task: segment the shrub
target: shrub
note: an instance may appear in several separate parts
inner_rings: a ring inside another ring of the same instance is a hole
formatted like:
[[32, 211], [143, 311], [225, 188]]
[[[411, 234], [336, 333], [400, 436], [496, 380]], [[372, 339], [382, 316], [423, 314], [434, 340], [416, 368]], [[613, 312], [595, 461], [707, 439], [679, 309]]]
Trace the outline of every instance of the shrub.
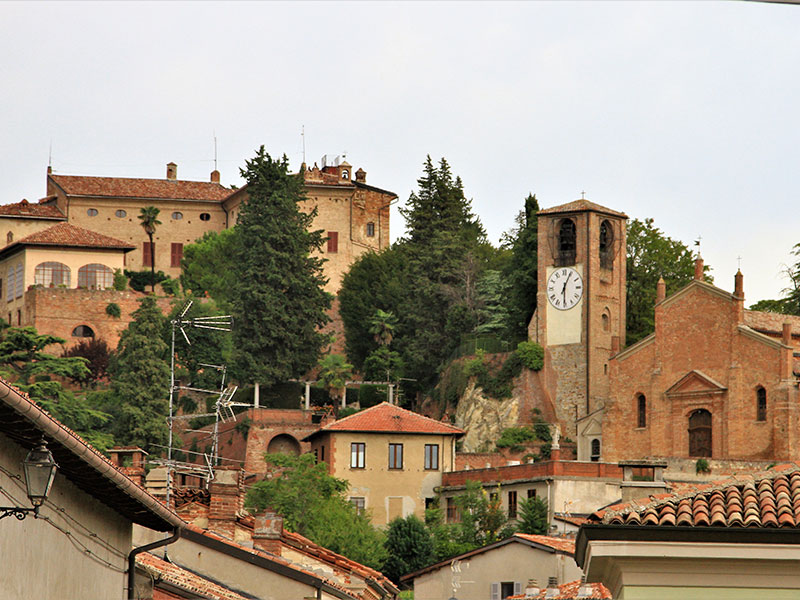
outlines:
[[696, 461], [696, 474], [705, 473], [710, 473], [711, 471], [710, 466], [708, 462], [705, 458], [701, 458]]
[[88, 362], [89, 376], [83, 379], [77, 381], [82, 384], [95, 383], [100, 379], [106, 377], [109, 363], [109, 357], [110, 353], [107, 343], [103, 340], [99, 338], [91, 338], [75, 345], [64, 351], [63, 357], [80, 357], [85, 358]]
[[373, 385], [369, 384], [362, 384], [358, 389], [358, 402], [362, 409], [374, 406], [382, 402], [387, 399], [387, 390], [386, 386]]
[[120, 306], [116, 303], [111, 302], [107, 305], [105, 310], [106, 314], [114, 318], [120, 318], [121, 314], [121, 310]]
[[176, 296], [180, 294], [180, 286], [179, 281], [175, 279], [168, 278], [161, 282], [161, 286], [165, 294], [172, 296]]
[[[149, 270], [137, 271], [125, 270], [124, 275], [129, 279], [131, 288], [139, 292], [145, 292], [147, 287], [151, 285], [151, 271]], [[162, 271], [157, 271], [155, 274], [155, 284], [160, 283], [170, 278]]]
[[515, 353], [520, 359], [523, 365], [530, 370], [538, 371], [542, 369], [543, 365], [543, 359], [544, 355], [543, 348], [538, 344], [534, 342], [520, 342]]
[[528, 427], [515, 427], [504, 429], [495, 444], [498, 449], [503, 448], [508, 448], [514, 452], [521, 452], [523, 449], [523, 444], [532, 441], [536, 440], [536, 435], [532, 429]]
[[117, 291], [125, 291], [128, 286], [128, 280], [124, 273], [119, 269], [115, 269], [113, 279], [113, 289]]

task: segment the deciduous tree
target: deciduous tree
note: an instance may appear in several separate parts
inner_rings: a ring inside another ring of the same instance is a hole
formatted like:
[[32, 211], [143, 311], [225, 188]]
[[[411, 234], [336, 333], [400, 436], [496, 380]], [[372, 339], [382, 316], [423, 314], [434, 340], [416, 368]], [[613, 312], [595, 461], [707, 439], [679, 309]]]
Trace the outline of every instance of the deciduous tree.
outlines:
[[412, 514], [404, 518], [396, 518], [389, 524], [385, 546], [388, 553], [388, 557], [381, 571], [394, 582], [398, 583], [401, 576], [425, 567], [433, 562], [433, 542], [431, 533], [422, 521]]

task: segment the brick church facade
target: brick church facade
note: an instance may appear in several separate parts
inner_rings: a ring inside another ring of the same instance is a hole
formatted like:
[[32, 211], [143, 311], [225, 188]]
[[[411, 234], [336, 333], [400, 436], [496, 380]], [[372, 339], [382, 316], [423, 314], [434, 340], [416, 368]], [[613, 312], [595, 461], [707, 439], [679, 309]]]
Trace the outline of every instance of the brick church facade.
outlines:
[[544, 347], [544, 367], [539, 374], [542, 391], [539, 403], [551, 409], [564, 434], [576, 440], [579, 460], [611, 462], [649, 457], [709, 458], [760, 461], [800, 460], [800, 317], [745, 310], [743, 275], [737, 272], [733, 294], [702, 280], [702, 261], [698, 260], [694, 281], [667, 298], [663, 282], [659, 282], [654, 333], [625, 349], [626, 257], [626, 215], [583, 199], [540, 211], [539, 218], [537, 309], [529, 326], [529, 337]]

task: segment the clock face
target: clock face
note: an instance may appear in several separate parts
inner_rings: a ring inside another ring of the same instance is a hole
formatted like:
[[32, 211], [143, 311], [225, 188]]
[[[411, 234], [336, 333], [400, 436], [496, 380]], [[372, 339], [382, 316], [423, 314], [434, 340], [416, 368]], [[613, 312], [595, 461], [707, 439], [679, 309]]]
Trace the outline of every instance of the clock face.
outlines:
[[579, 273], [574, 269], [570, 267], [562, 267], [553, 271], [547, 281], [547, 297], [551, 305], [560, 310], [568, 310], [572, 308], [579, 302], [583, 295], [583, 282]]

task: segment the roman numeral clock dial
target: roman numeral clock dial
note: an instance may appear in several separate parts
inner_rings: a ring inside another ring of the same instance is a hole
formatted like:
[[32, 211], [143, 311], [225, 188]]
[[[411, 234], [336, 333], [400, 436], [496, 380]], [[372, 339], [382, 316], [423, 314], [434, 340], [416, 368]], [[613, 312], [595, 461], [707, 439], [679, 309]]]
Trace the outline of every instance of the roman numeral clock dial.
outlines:
[[547, 298], [551, 305], [560, 310], [568, 310], [574, 307], [581, 300], [583, 293], [583, 282], [579, 273], [574, 269], [570, 267], [562, 267], [553, 271], [547, 281]]

